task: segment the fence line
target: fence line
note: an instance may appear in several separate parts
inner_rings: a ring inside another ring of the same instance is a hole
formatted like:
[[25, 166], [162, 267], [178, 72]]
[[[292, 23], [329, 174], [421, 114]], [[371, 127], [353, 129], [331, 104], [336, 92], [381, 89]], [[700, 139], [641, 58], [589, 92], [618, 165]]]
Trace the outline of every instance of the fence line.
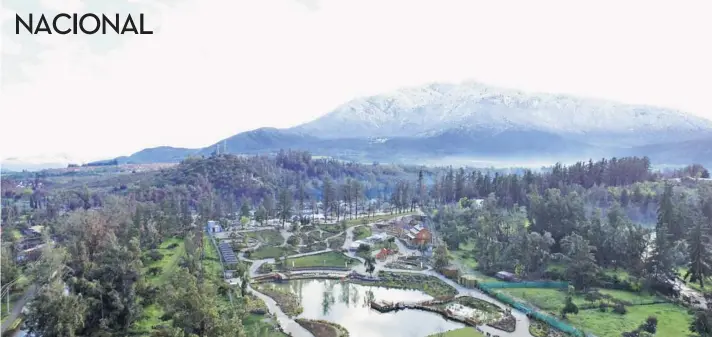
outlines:
[[[219, 257], [219, 261], [221, 266], [221, 269], [222, 277], [225, 278], [225, 267], [223, 263], [223, 259], [222, 252], [218, 248], [214, 238], [210, 232], [206, 230], [206, 232], [213, 246]], [[231, 303], [232, 304], [233, 304], [233, 300], [232, 293], [228, 291], [228, 296]], [[243, 279], [242, 282], [246, 282], [248, 280]], [[203, 251], [203, 259], [205, 253]]]
[[484, 287], [492, 289], [517, 288], [537, 288], [560, 289], [566, 289], [570, 286], [568, 282], [540, 281], [537, 282], [479, 282], [480, 287]]
[[499, 282], [483, 282], [476, 285], [483, 292], [524, 313], [529, 317], [543, 322], [556, 329], [577, 337], [584, 337], [587, 335], [582, 331], [547, 314], [540, 311], [505, 294], [496, 291], [493, 289], [516, 288], [568, 288], [568, 283], [564, 282], [523, 282], [519, 283]]

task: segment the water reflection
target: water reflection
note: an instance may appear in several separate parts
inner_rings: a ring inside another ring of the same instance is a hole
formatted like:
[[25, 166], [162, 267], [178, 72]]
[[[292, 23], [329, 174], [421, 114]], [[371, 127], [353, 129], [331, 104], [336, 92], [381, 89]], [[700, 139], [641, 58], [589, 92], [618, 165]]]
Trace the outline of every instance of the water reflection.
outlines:
[[391, 289], [365, 286], [328, 280], [305, 280], [290, 282], [284, 285], [296, 293], [300, 291], [299, 297], [304, 311], [299, 317], [303, 318], [320, 319], [335, 322], [345, 327], [353, 337], [410, 337], [425, 336], [462, 327], [462, 324], [446, 320], [438, 315], [421, 311], [407, 310], [383, 314], [371, 309], [370, 302], [374, 300], [403, 301], [419, 301], [433, 298], [423, 293], [413, 290]]

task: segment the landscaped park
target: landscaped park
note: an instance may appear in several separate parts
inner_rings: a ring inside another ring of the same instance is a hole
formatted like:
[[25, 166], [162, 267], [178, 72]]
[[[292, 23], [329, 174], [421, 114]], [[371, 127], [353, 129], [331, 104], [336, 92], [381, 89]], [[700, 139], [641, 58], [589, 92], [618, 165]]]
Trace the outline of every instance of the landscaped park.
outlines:
[[[657, 317], [657, 336], [684, 336], [693, 318], [686, 308], [665, 296], [634, 290], [635, 286], [604, 288], [590, 288], [585, 291], [575, 291], [568, 283], [555, 281], [525, 282], [506, 282], [475, 271], [479, 264], [472, 257], [473, 244], [464, 244], [461, 249], [449, 253], [449, 260], [459, 267], [458, 277], [446, 277], [434, 268], [434, 258], [419, 257], [415, 250], [392, 242], [374, 243], [368, 251], [350, 251], [346, 249], [349, 242], [366, 239], [378, 231], [373, 222], [353, 221], [305, 226], [296, 232], [277, 228], [241, 232], [237, 231], [224, 241], [247, 242], [239, 254], [241, 260], [250, 264], [250, 290], [274, 300], [273, 315], [296, 324], [280, 324], [281, 329], [296, 336], [306, 332], [317, 337], [363, 336], [411, 336], [415, 334], [426, 336], [524, 336], [545, 337], [576, 336], [619, 337], [625, 332], [637, 330], [649, 317]], [[393, 247], [394, 255], [380, 261], [370, 258], [384, 247]], [[615, 278], [623, 278], [619, 284], [636, 284], [625, 273], [617, 272]], [[369, 323], [353, 318], [362, 316], [372, 323], [379, 322], [381, 329], [373, 331]], [[408, 330], [413, 320], [420, 322], [417, 331]], [[576, 308], [562, 315], [571, 302]], [[382, 219], [378, 221], [392, 221], [397, 217]]]

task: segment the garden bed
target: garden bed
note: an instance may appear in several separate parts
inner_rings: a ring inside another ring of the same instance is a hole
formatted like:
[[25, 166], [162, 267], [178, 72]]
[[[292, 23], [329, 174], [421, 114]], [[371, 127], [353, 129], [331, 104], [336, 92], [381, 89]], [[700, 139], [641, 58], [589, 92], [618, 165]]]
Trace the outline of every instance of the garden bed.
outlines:
[[372, 235], [372, 231], [371, 228], [365, 225], [360, 226], [356, 227], [353, 230], [353, 239], [356, 240], [362, 240]]
[[320, 251], [324, 250], [328, 248], [326, 243], [322, 241], [318, 242], [315, 242], [310, 244], [306, 244], [306, 246], [300, 248], [300, 253], [307, 253], [316, 251]]
[[328, 239], [328, 245], [329, 249], [340, 250], [342, 249], [345, 242], [346, 234], [342, 234], [342, 235]]
[[250, 252], [247, 258], [253, 260], [257, 260], [271, 258], [279, 258], [284, 252], [288, 255], [292, 255], [297, 252], [292, 248], [287, 246], [286, 247], [274, 246], [260, 246], [257, 250]]
[[288, 268], [319, 267], [339, 267], [343, 268], [350, 267], [361, 264], [359, 260], [348, 257], [341, 253], [337, 252], [327, 252], [324, 253], [288, 259], [287, 264]]
[[266, 229], [266, 230], [247, 232], [237, 233], [241, 236], [258, 240], [264, 244], [269, 245], [281, 245], [284, 241], [283, 237], [278, 230], [271, 229]]
[[413, 270], [420, 271], [418, 270], [423, 270], [427, 269], [424, 266], [422, 268], [419, 263], [417, 265], [415, 264], [400, 262], [391, 262], [386, 264], [385, 263], [385, 267], [391, 269]]
[[335, 323], [330, 322], [322, 320], [318, 320], [304, 319], [300, 318], [295, 320], [296, 322], [316, 337], [348, 337], [349, 335], [348, 331], [343, 327]]
[[376, 281], [363, 281], [353, 280], [354, 283], [364, 284], [372, 286], [378, 286], [402, 289], [408, 289], [419, 290], [433, 297], [454, 296], [457, 294], [457, 290], [453, 287], [445, 283], [437, 277], [426, 275], [410, 273], [386, 272], [382, 271], [378, 274], [379, 279]]
[[323, 231], [329, 233], [332, 235], [337, 234], [341, 232], [343, 232], [343, 227], [339, 224], [323, 224], [318, 227]]
[[530, 322], [529, 330], [530, 334], [534, 337], [571, 337], [567, 334], [554, 328], [543, 322], [536, 320], [531, 320]]

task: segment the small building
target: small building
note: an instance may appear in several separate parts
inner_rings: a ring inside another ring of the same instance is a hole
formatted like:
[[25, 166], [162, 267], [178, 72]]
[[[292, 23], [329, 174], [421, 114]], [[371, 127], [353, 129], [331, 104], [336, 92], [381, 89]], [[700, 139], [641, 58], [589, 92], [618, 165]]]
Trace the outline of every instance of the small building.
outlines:
[[207, 231], [210, 233], [219, 233], [223, 231], [222, 227], [215, 221], [208, 221], [207, 226]]
[[385, 260], [386, 259], [388, 255], [392, 254], [392, 252], [391, 250], [386, 248], [382, 248], [376, 255], [376, 259], [383, 260]]
[[485, 199], [474, 199], [473, 202], [473, 206], [474, 204], [475, 208], [481, 208], [483, 206], [484, 200]]
[[478, 284], [479, 280], [479, 277], [475, 275], [467, 274], [463, 274], [465, 275], [460, 275], [458, 279], [458, 283], [468, 288], [476, 288]]
[[430, 243], [431, 239], [432, 239], [432, 235], [429, 230], [425, 229], [420, 229], [422, 230], [418, 231], [416, 235], [415, 234], [414, 244], [419, 245], [423, 245], [429, 243]]
[[505, 271], [500, 271], [495, 274], [495, 278], [499, 279], [503, 281], [512, 282], [517, 282], [519, 281], [515, 274]]

